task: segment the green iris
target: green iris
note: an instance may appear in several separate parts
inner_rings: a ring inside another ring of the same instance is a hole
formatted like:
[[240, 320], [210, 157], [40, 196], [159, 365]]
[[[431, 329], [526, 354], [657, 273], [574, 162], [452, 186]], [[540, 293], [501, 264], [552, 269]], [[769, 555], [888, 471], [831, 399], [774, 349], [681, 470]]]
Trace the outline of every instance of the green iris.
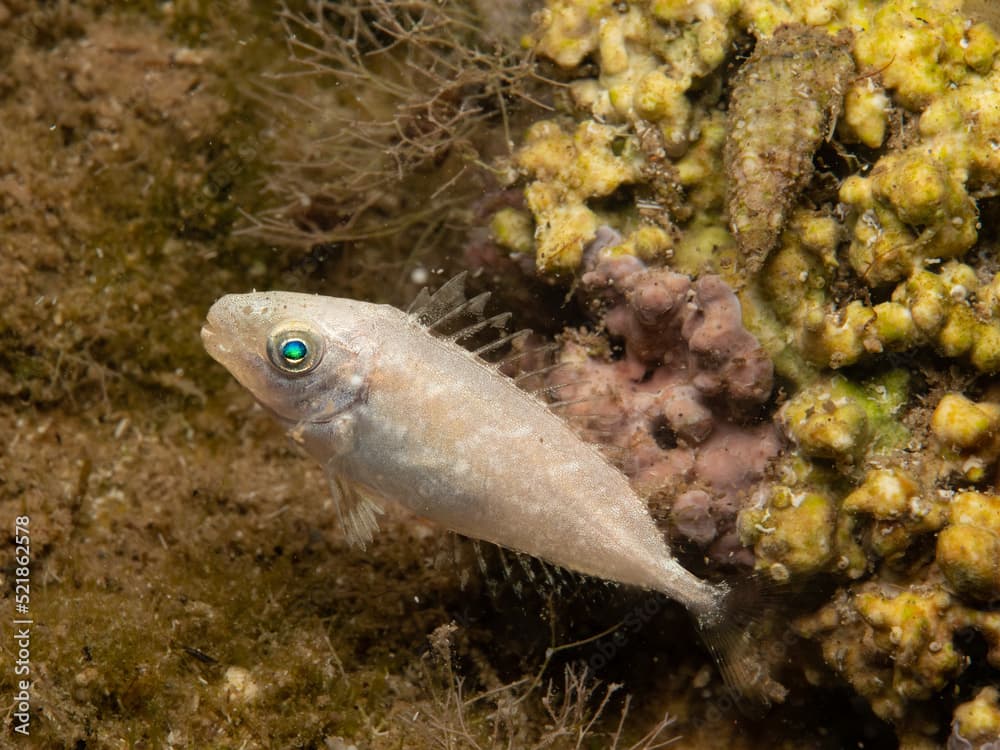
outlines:
[[321, 337], [315, 334], [307, 324], [287, 320], [271, 330], [267, 339], [267, 354], [273, 366], [289, 375], [302, 375], [313, 370], [319, 363], [323, 355], [323, 346]]
[[304, 360], [308, 354], [308, 348], [305, 342], [300, 339], [290, 339], [283, 344], [281, 348], [281, 353], [285, 360], [293, 364], [297, 364]]

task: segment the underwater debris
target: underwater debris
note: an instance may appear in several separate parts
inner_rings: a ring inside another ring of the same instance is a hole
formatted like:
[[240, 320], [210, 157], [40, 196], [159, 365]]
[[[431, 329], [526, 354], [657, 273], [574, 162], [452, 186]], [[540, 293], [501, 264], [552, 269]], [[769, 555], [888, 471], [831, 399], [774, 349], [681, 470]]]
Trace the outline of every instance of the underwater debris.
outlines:
[[824, 30], [799, 24], [781, 25], [771, 36], [759, 39], [753, 53], [733, 79], [728, 114], [728, 132], [724, 151], [729, 225], [737, 241], [747, 272], [757, 273], [776, 242], [799, 195], [813, 175], [813, 155], [823, 140], [828, 138], [843, 104], [844, 92], [855, 67], [850, 50], [852, 35], [848, 30], [833, 36]]

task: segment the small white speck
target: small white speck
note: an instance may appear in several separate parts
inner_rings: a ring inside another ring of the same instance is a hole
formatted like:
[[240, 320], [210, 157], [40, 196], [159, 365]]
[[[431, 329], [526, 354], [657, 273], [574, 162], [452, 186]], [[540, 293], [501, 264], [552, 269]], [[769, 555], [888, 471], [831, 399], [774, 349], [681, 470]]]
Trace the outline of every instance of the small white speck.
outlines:
[[413, 284], [423, 284], [427, 282], [429, 278], [429, 273], [427, 269], [423, 267], [417, 267], [412, 270], [410, 274], [410, 279]]

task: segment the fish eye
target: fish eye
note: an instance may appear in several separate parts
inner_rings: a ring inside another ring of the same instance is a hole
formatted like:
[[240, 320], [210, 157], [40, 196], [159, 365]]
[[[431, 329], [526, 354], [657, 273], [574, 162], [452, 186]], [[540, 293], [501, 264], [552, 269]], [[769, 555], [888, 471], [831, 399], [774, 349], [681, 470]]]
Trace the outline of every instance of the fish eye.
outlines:
[[297, 375], [305, 374], [315, 368], [319, 363], [322, 357], [323, 351], [319, 338], [309, 331], [296, 327], [284, 326], [271, 332], [268, 337], [267, 346], [268, 355], [271, 362], [275, 367], [284, 372]]

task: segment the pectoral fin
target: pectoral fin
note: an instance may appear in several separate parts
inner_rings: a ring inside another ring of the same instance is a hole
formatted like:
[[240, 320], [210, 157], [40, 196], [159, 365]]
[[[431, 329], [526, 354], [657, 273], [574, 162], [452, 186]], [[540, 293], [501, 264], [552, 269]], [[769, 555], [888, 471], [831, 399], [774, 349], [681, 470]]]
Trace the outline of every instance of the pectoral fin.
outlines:
[[383, 511], [375, 496], [366, 488], [328, 470], [327, 475], [337, 514], [342, 528], [349, 544], [365, 549], [367, 544], [371, 542], [378, 527], [377, 517]]

